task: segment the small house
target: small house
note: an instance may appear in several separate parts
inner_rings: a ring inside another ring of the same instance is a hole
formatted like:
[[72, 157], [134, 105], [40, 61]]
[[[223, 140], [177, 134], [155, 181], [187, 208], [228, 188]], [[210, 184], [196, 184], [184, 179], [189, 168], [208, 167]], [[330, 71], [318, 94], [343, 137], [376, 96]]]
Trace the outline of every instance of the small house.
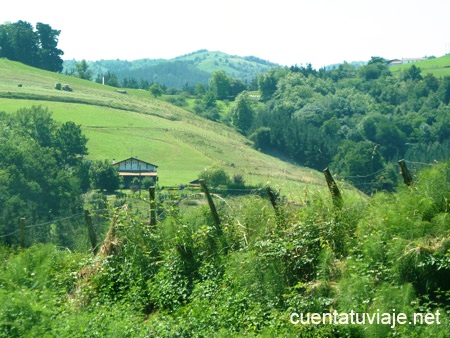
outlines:
[[155, 184], [157, 180], [157, 168], [158, 166], [131, 156], [130, 158], [117, 162], [113, 161], [113, 164], [117, 169], [120, 177], [123, 177], [125, 186], [130, 186], [130, 185], [134, 178], [138, 178], [140, 181], [145, 178], [151, 178]]

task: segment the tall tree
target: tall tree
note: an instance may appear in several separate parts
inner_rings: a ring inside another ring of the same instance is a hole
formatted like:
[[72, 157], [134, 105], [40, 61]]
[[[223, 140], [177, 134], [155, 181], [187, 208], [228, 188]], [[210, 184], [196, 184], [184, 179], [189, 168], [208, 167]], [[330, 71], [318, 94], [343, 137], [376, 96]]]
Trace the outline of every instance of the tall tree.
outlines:
[[420, 80], [422, 79], [421, 70], [420, 68], [413, 64], [412, 66], [404, 71], [402, 75], [403, 80], [407, 81], [410, 80], [415, 81]]
[[51, 112], [48, 111], [48, 109], [41, 106], [33, 106], [30, 108], [23, 108], [18, 110], [12, 122], [13, 128], [19, 133], [33, 139], [42, 147], [51, 147], [53, 144], [53, 137], [56, 126], [56, 122], [53, 120]]
[[259, 75], [258, 80], [258, 87], [261, 94], [261, 98], [264, 102], [265, 101], [269, 100], [275, 92], [277, 88], [277, 83], [279, 78], [278, 73], [274, 68], [266, 73]]
[[389, 72], [387, 61], [384, 59], [380, 57], [372, 57], [370, 61], [369, 61], [367, 65], [360, 68], [359, 71], [360, 76], [366, 80], [371, 80], [378, 79], [380, 76], [385, 75], [390, 75], [390, 70]]
[[87, 142], [87, 139], [83, 133], [82, 133], [80, 125], [76, 125], [73, 121], [69, 121], [64, 123], [56, 130], [55, 137], [55, 144], [59, 150], [62, 156], [61, 157], [63, 164], [76, 165], [77, 159], [81, 156], [88, 154], [88, 150], [86, 146]]
[[[16, 230], [18, 217], [25, 217], [30, 225], [34, 222], [44, 222], [62, 216], [68, 216], [81, 211], [83, 205], [80, 194], [80, 182], [76, 167], [64, 164], [66, 170], [62, 170], [62, 165], [59, 155], [62, 151], [54, 140], [58, 125], [51, 117], [47, 110], [40, 107], [22, 109], [14, 115], [0, 114], [0, 174], [0, 235], [6, 243], [13, 244], [17, 242]], [[40, 241], [47, 239], [50, 231], [50, 222], [47, 226], [42, 226], [34, 233]]]
[[84, 58], [83, 60], [79, 62], [75, 65], [76, 69], [76, 73], [79, 78], [87, 80], [91, 80], [93, 75], [91, 70], [89, 70], [89, 66], [86, 60]]
[[28, 65], [52, 71], [58, 72], [62, 71], [62, 67], [63, 61], [60, 56], [63, 55], [63, 51], [57, 48], [58, 38], [60, 31], [52, 29], [48, 24], [38, 23], [35, 31], [33, 26], [29, 23], [25, 21], [19, 21], [15, 23], [6, 23], [0, 26], [0, 57], [5, 57], [11, 60], [18, 61]]
[[37, 66], [38, 60], [37, 61], [38, 39], [33, 29], [33, 27], [30, 23], [23, 21], [19, 21], [15, 23], [6, 23], [0, 27], [2, 39], [1, 37], [0, 56], [14, 61], [18, 61], [33, 66]]
[[38, 55], [39, 55], [39, 68], [51, 71], [57, 72], [61, 72], [63, 68], [63, 61], [61, 57], [64, 53], [63, 51], [57, 48], [58, 42], [58, 38], [61, 31], [52, 29], [50, 25], [38, 22], [36, 25], [37, 36], [39, 40], [40, 47]]
[[211, 90], [215, 95], [218, 100], [223, 100], [229, 98], [230, 94], [231, 78], [222, 70], [218, 71], [215, 71], [212, 75], [212, 76], [210, 80], [210, 86]]
[[249, 134], [251, 128], [253, 123], [254, 116], [254, 112], [251, 101], [249, 97], [247, 92], [243, 92], [236, 97], [235, 104], [231, 109], [232, 123], [241, 133], [245, 134]]
[[102, 161], [93, 161], [90, 166], [89, 171], [89, 175], [91, 179], [91, 187], [95, 189], [105, 190], [110, 193], [119, 188], [120, 180], [119, 175], [116, 168], [112, 166], [110, 162], [106, 160]]
[[442, 80], [441, 84], [438, 90], [438, 94], [443, 102], [447, 105], [450, 103], [450, 76], [445, 76]]

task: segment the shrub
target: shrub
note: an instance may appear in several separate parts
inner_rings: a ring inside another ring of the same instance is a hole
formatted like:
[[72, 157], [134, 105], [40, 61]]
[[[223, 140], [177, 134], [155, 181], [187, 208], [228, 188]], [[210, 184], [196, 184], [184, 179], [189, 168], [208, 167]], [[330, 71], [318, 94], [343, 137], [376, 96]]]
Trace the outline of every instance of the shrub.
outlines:
[[208, 168], [210, 169], [206, 169], [199, 174], [199, 179], [204, 179], [206, 184], [211, 187], [217, 187], [221, 185], [223, 186], [227, 186], [231, 183], [231, 179], [227, 173], [222, 169], [218, 168]]

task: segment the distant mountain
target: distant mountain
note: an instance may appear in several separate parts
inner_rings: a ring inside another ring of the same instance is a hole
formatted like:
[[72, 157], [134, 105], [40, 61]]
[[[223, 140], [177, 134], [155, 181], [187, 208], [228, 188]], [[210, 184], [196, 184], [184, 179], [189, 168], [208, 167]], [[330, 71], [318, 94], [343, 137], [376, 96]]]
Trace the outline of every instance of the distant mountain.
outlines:
[[[270, 68], [280, 66], [253, 56], [248, 56], [244, 57], [232, 55], [217, 51], [200, 50], [195, 52], [174, 58], [169, 60], [163, 59], [142, 59], [133, 61], [117, 60], [110, 60], [88, 61], [89, 69], [94, 73], [94, 79], [99, 75], [104, 75], [109, 72], [117, 76], [118, 79], [121, 83], [125, 78], [130, 79], [135, 79], [139, 82], [142, 80], [162, 84], [168, 87], [181, 88], [187, 85], [194, 86], [199, 83], [207, 84], [213, 72], [219, 70], [223, 70], [231, 77], [242, 80], [246, 83], [250, 83], [259, 74], [265, 72]], [[65, 60], [63, 66], [64, 66], [63, 73], [71, 73], [75, 68], [76, 60]]]
[[[355, 69], [358, 69], [360, 67], [364, 66], [369, 62], [367, 61], [353, 61], [351, 62], [343, 62], [355, 67]], [[336, 63], [338, 64], [333, 64], [325, 66], [324, 69], [328, 71], [333, 69], [337, 69], [342, 63]]]

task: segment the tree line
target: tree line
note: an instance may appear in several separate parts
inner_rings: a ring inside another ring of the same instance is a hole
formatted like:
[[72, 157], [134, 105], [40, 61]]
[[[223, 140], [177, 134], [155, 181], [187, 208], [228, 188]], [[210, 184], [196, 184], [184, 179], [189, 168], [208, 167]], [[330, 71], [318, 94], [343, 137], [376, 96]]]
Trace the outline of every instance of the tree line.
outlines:
[[42, 106], [34, 106], [20, 109], [14, 114], [0, 113], [0, 179], [0, 243], [11, 245], [17, 244], [19, 239], [17, 232], [19, 218], [26, 218], [28, 225], [43, 222], [50, 222], [47, 226], [38, 228], [34, 235], [43, 241], [53, 236], [58, 238], [60, 245], [70, 247], [73, 240], [70, 236], [76, 225], [69, 223], [64, 226], [52, 228], [51, 221], [55, 219], [73, 216], [83, 211], [84, 207], [83, 194], [92, 189], [111, 191], [118, 188], [119, 177], [116, 169], [107, 161], [92, 161], [85, 158], [88, 153], [86, 136], [82, 132], [80, 126], [71, 121], [59, 123], [54, 120], [50, 111]]
[[[222, 70], [213, 72], [207, 84], [200, 81], [195, 84], [185, 83], [182, 90], [168, 87], [157, 82], [138, 81], [134, 78], [123, 78], [120, 84], [118, 76], [110, 72], [98, 75], [96, 81], [118, 87], [147, 89], [156, 97], [164, 94], [179, 94], [183, 92], [196, 99], [192, 111], [207, 118], [229, 124], [253, 141], [255, 148], [265, 152], [287, 156], [296, 163], [321, 170], [329, 165], [337, 173], [368, 193], [381, 189], [394, 190], [397, 176], [395, 162], [401, 158], [428, 163], [448, 158], [450, 150], [450, 126], [448, 122], [450, 95], [450, 77], [439, 78], [430, 74], [422, 74], [420, 68], [413, 65], [398, 77], [392, 76], [386, 60], [380, 57], [373, 57], [367, 64], [358, 68], [351, 64], [345, 63], [331, 69], [313, 69], [311, 65], [273, 68], [261, 74], [248, 84], [232, 77]], [[62, 71], [62, 51], [57, 48], [58, 38], [60, 31], [52, 29], [49, 25], [38, 23], [35, 31], [32, 25], [24, 21], [0, 25], [0, 56], [52, 71]], [[86, 60], [76, 63], [71, 75], [92, 81], [93, 74]], [[185, 69], [179, 62], [165, 64], [167, 73], [174, 69], [177, 74]], [[187, 105], [184, 95], [167, 99], [172, 103], [183, 106]], [[259, 92], [260, 98], [248, 93], [255, 90]]]
[[248, 84], [220, 70], [212, 73], [207, 85], [200, 83], [194, 86], [187, 85], [181, 90], [160, 86], [156, 83], [149, 85], [155, 97], [164, 94], [173, 94], [166, 99], [171, 103], [182, 106], [187, 106], [186, 96], [195, 97], [193, 109], [195, 113], [209, 119], [231, 125], [251, 140], [256, 149], [275, 155], [286, 156], [298, 164], [320, 170], [329, 167], [339, 176], [369, 194], [379, 190], [395, 190], [398, 178], [397, 160], [404, 158], [413, 161], [428, 163], [447, 159], [450, 155], [450, 127], [448, 123], [450, 95], [450, 77], [439, 78], [431, 74], [424, 75], [419, 67], [413, 65], [398, 77], [393, 76], [386, 60], [380, 57], [372, 57], [368, 64], [358, 67], [347, 62], [330, 69], [313, 69], [311, 65], [273, 68], [260, 75]]
[[62, 31], [53, 29], [50, 25], [38, 22], [35, 28], [28, 22], [20, 20], [14, 23], [8, 22], [0, 25], [0, 57], [4, 57], [14, 61], [18, 61], [31, 66], [55, 72], [61, 72], [63, 68], [63, 61], [61, 56], [65, 53], [57, 47], [59, 34]]
[[242, 133], [251, 139], [257, 149], [274, 154], [282, 154], [299, 164], [321, 170], [329, 166], [342, 178], [347, 179], [368, 194], [378, 190], [393, 190], [396, 183], [398, 159], [405, 158], [409, 160], [429, 163], [446, 159], [450, 156], [450, 126], [449, 122], [450, 77], [439, 78], [429, 74], [423, 75], [419, 67], [413, 65], [398, 77], [393, 77], [385, 59], [374, 56], [367, 64], [357, 69], [352, 65], [345, 63], [331, 70], [315, 70], [309, 65], [305, 67], [274, 68], [258, 77], [258, 88], [261, 95], [260, 100], [254, 99], [245, 91], [237, 95], [230, 111], [230, 122]]

